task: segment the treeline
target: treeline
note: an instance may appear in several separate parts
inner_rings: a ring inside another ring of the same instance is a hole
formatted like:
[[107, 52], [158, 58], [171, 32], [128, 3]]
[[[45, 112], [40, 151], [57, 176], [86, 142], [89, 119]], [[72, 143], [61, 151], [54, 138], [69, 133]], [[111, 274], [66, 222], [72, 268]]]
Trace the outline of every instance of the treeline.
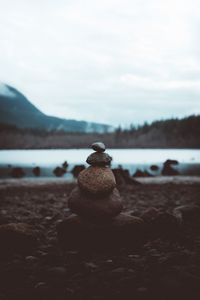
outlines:
[[0, 149], [37, 149], [60, 148], [86, 148], [95, 141], [100, 140], [104, 142], [109, 148], [200, 148], [200, 116], [193, 116], [195, 115], [182, 119], [172, 119], [161, 121], [156, 121], [150, 124], [146, 123], [140, 126], [135, 126], [131, 125], [128, 129], [124, 130], [119, 127], [114, 132], [102, 134], [94, 133], [70, 133], [62, 131], [47, 131], [35, 129], [20, 129], [12, 125], [0, 124]]

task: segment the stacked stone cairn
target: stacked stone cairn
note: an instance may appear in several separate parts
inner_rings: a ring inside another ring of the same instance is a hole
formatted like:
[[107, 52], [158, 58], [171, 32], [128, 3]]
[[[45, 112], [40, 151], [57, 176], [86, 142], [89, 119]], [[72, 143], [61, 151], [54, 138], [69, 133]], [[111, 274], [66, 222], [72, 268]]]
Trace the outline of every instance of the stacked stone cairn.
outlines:
[[119, 245], [123, 246], [124, 242], [131, 241], [134, 233], [139, 233], [142, 226], [142, 220], [129, 214], [121, 213], [123, 207], [121, 198], [118, 190], [116, 187], [116, 182], [115, 177], [110, 167], [112, 159], [105, 151], [106, 149], [104, 144], [100, 142], [92, 143], [92, 148], [95, 152], [89, 155], [86, 161], [90, 166], [79, 173], [78, 180], [78, 186], [73, 189], [68, 200], [68, 205], [72, 213], [66, 220], [60, 223], [57, 229], [58, 234], [58, 238], [61, 244], [70, 248], [77, 245], [91, 248], [91, 246], [102, 247], [109, 247]]
[[123, 207], [119, 192], [116, 187], [116, 183], [114, 175], [109, 166], [111, 163], [112, 158], [105, 152], [105, 145], [99, 142], [92, 144], [92, 149], [95, 150], [85, 161], [91, 166], [81, 172], [78, 177], [78, 186], [72, 192], [68, 204], [71, 211], [75, 213], [81, 217], [93, 221], [98, 222], [98, 221], [102, 222], [109, 221], [116, 216], [121, 212]]

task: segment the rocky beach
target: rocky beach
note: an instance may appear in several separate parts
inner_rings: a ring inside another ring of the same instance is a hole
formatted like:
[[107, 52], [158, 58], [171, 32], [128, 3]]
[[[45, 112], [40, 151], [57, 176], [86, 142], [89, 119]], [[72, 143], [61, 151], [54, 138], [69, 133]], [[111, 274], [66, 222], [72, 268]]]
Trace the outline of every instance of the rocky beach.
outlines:
[[[96, 151], [95, 157], [100, 152], [101, 160], [92, 161], [91, 165], [80, 174], [77, 182], [67, 183], [64, 179], [59, 181], [38, 182], [21, 180], [2, 182], [0, 186], [1, 203], [0, 210], [0, 299], [4, 300], [19, 299], [71, 299], [75, 300], [86, 299], [96, 299], [100, 300], [109, 299], [199, 299], [200, 295], [200, 185], [198, 180], [175, 180], [167, 181], [157, 180], [142, 181], [138, 184], [133, 180], [122, 182], [116, 181], [109, 167], [109, 160], [104, 151]], [[102, 155], [108, 159], [102, 164]], [[87, 180], [92, 180], [91, 185]], [[101, 181], [94, 179], [98, 177]]]

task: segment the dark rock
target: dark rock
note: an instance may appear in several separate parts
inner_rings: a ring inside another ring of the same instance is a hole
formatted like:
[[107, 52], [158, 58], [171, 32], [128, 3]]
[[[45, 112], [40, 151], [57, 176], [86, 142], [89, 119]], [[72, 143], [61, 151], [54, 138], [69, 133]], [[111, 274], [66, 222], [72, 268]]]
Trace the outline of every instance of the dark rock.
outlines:
[[48, 278], [57, 278], [55, 279], [59, 280], [66, 276], [66, 269], [63, 267], [57, 266], [59, 267], [55, 267], [49, 268], [46, 270], [46, 274]]
[[150, 168], [152, 171], [158, 171], [159, 167], [156, 165], [151, 165]]
[[53, 171], [54, 175], [58, 177], [62, 177], [66, 172], [66, 170], [65, 169], [58, 166], [59, 167], [56, 167]]
[[82, 248], [90, 250], [96, 249], [97, 250], [107, 249], [108, 250], [115, 249], [115, 250], [123, 248], [127, 246], [135, 246], [143, 240], [145, 235], [145, 230], [144, 223], [142, 219], [125, 214], [121, 213], [115, 218], [110, 222], [106, 223], [96, 223], [88, 222], [84, 219], [82, 219], [76, 215], [72, 215], [65, 220], [57, 226], [57, 230], [58, 238], [59, 242], [62, 247], [70, 249], [77, 248]]
[[138, 169], [137, 169], [133, 176], [134, 177], [152, 177], [152, 175], [147, 171], [142, 171]]
[[179, 162], [175, 160], [171, 160], [169, 159], [165, 161], [163, 165], [162, 174], [162, 175], [167, 176], [174, 176], [179, 174], [180, 173], [171, 166], [173, 165], [177, 165], [178, 163]]
[[34, 167], [32, 171], [35, 176], [38, 177], [40, 176], [41, 172], [41, 171], [40, 167], [36, 166], [38, 167]]
[[17, 168], [13, 168], [11, 172], [11, 176], [14, 178], [21, 178], [25, 176], [25, 174], [24, 170], [20, 167], [15, 167]]
[[75, 166], [74, 167], [71, 172], [72, 172], [73, 175], [76, 179], [78, 177], [79, 173], [85, 169], [87, 168], [83, 165], [77, 165]]
[[3, 254], [14, 254], [19, 252], [26, 253], [33, 250], [37, 244], [38, 236], [38, 232], [31, 226], [27, 224], [23, 223], [8, 223], [10, 224], [6, 224], [0, 225], [0, 253]]
[[91, 165], [94, 166], [109, 166], [111, 163], [112, 159], [108, 154], [103, 152], [104, 153], [93, 152], [95, 153], [90, 154], [87, 159], [86, 162]]
[[[157, 291], [158, 291], [156, 299], [162, 299], [163, 297], [163, 293], [165, 294], [165, 298], [163, 299], [182, 299], [184, 300], [191, 299], [195, 300], [199, 299], [200, 293], [200, 277], [192, 274], [186, 271], [182, 268], [173, 268], [172, 270], [164, 273], [160, 275], [156, 283], [157, 287]], [[158, 288], [159, 285], [159, 290]]]
[[110, 168], [106, 167], [97, 167], [91, 166], [80, 173], [78, 177], [78, 182], [79, 186], [82, 190], [95, 195], [105, 194], [109, 194], [115, 188], [116, 184], [115, 178], [113, 173]]
[[91, 196], [82, 192], [82, 194], [79, 188], [75, 188], [72, 192], [68, 201], [68, 205], [72, 212], [73, 212], [85, 218], [98, 221], [102, 221], [109, 220], [117, 215], [121, 212], [123, 207], [122, 204], [121, 200], [120, 195], [117, 189], [115, 188], [111, 194], [106, 196], [98, 197]]
[[33, 263], [38, 261], [38, 258], [34, 256], [26, 256], [25, 259], [27, 262]]
[[190, 226], [192, 225], [197, 226], [195, 225], [200, 226], [200, 206], [194, 205], [182, 205], [184, 206], [179, 206], [174, 209], [173, 211], [174, 215], [178, 218], [179, 222], [184, 225], [188, 225]]
[[144, 212], [141, 216], [142, 219], [146, 222], [151, 222], [156, 219], [159, 213], [159, 210], [153, 207], [151, 207], [146, 210]]
[[152, 220], [152, 221], [148, 223], [150, 224], [149, 229], [150, 229], [152, 234], [158, 235], [162, 237], [172, 237], [178, 233], [179, 231], [179, 224], [176, 217], [173, 215], [167, 212], [159, 212]]
[[85, 262], [84, 265], [86, 269], [96, 269], [98, 266], [92, 262]]
[[66, 160], [62, 165], [62, 166], [66, 171], [69, 165]]
[[165, 162], [165, 164], [172, 165], [177, 165], [178, 163], [178, 161], [176, 160], [167, 159]]
[[105, 145], [103, 144], [105, 143], [100, 142], [96, 142], [92, 144], [91, 148], [95, 151], [100, 152], [104, 152], [106, 149]]
[[111, 170], [113, 171], [116, 181], [116, 184], [119, 185], [131, 184], [136, 185], [140, 185], [141, 183], [137, 181], [133, 178], [130, 175], [128, 170], [125, 170], [121, 168], [116, 168]]

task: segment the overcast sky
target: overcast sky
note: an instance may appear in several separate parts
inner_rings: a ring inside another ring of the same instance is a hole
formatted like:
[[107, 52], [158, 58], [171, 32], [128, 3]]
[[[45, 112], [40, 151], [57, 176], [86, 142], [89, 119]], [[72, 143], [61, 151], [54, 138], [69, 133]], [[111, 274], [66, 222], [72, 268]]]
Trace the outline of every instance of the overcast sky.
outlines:
[[0, 81], [7, 83], [18, 89], [27, 96], [29, 100], [45, 113], [66, 118], [101, 122], [116, 125], [120, 124], [125, 125], [132, 123], [136, 124], [163, 118], [174, 117], [181, 117], [191, 114], [200, 114], [200, 0], [82, 0], [0, 0]]

